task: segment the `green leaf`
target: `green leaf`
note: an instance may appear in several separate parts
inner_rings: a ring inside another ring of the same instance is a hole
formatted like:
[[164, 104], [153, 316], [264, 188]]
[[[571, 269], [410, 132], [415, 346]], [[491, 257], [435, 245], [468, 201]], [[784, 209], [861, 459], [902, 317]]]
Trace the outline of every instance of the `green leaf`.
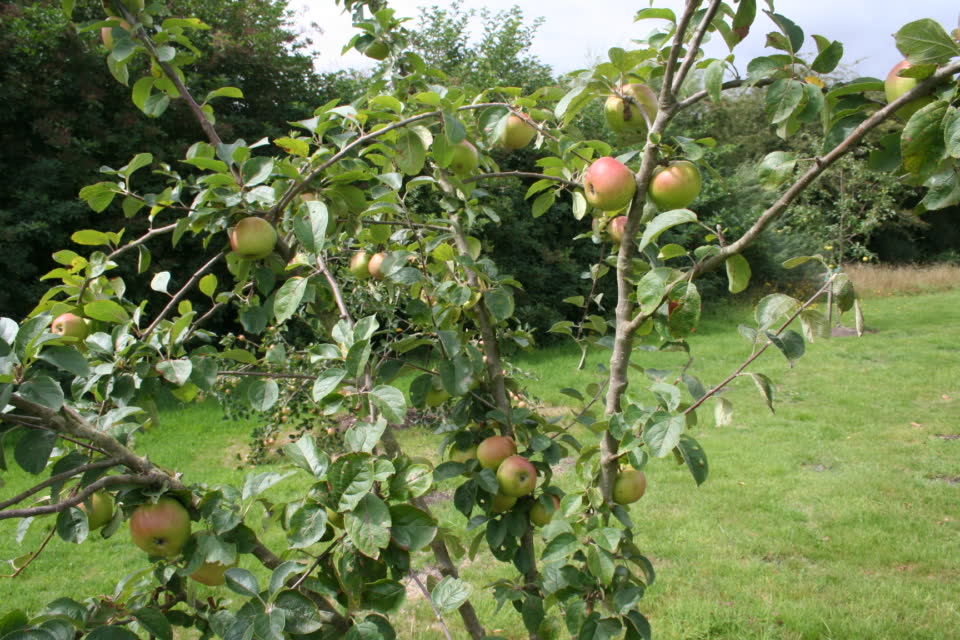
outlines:
[[643, 430], [643, 439], [648, 448], [651, 455], [662, 458], [669, 454], [678, 445], [680, 437], [685, 427], [685, 418], [681, 415], [664, 415]]
[[284, 448], [284, 454], [295, 465], [311, 473], [314, 477], [319, 478], [325, 474], [330, 464], [329, 456], [318, 449], [314, 436], [306, 432], [297, 441], [288, 443]]
[[640, 280], [637, 286], [637, 301], [641, 306], [642, 311], [646, 314], [650, 313], [661, 304], [667, 292], [667, 285], [675, 278], [676, 272], [672, 269], [665, 267], [658, 267], [647, 272]]
[[675, 14], [671, 9], [661, 8], [647, 8], [638, 11], [634, 18], [634, 22], [646, 19], [664, 19], [676, 24], [676, 18]]
[[395, 146], [396, 150], [394, 158], [398, 168], [407, 175], [417, 175], [422, 171], [426, 158], [426, 151], [423, 141], [417, 133], [409, 129], [404, 129], [399, 132], [397, 141]]
[[346, 370], [339, 368], [332, 368], [325, 371], [315, 380], [312, 390], [312, 396], [315, 402], [320, 402], [328, 395], [334, 392], [346, 375]]
[[204, 100], [205, 103], [219, 97], [226, 97], [238, 99], [242, 99], [244, 97], [241, 89], [234, 87], [228, 87], [219, 88], [208, 93]]
[[948, 154], [954, 158], [960, 158], [960, 109], [953, 107], [949, 107], [944, 117], [943, 122], [945, 144], [945, 148]]
[[751, 269], [746, 259], [740, 254], [733, 254], [725, 260], [725, 265], [728, 282], [728, 290], [734, 294], [739, 293], [745, 290], [749, 283], [751, 275]]
[[320, 252], [324, 248], [329, 221], [328, 207], [321, 201], [317, 200], [306, 201], [307, 213], [298, 215], [294, 220], [294, 232], [297, 238], [307, 251], [315, 254]]
[[152, 607], [143, 607], [133, 611], [132, 615], [143, 627], [151, 636], [155, 637], [159, 640], [172, 640], [173, 636], [172, 628], [168, 620], [160, 610]]
[[109, 245], [110, 243], [109, 236], [105, 233], [93, 230], [82, 230], [76, 232], [71, 235], [71, 239], [74, 243], [86, 246], [92, 246]]
[[772, 413], [774, 412], [773, 402], [774, 390], [773, 385], [769, 378], [763, 374], [755, 373], [747, 373], [739, 375], [748, 375], [754, 382], [763, 397], [766, 404]]
[[370, 392], [372, 401], [377, 408], [379, 408], [386, 420], [393, 423], [403, 423], [406, 417], [406, 401], [403, 392], [394, 387], [386, 385], [379, 385]]
[[726, 426], [732, 424], [733, 406], [729, 400], [717, 397], [714, 407], [714, 414], [716, 425], [717, 427]]
[[509, 290], [501, 287], [502, 288], [490, 289], [483, 292], [483, 299], [487, 307], [493, 316], [498, 320], [503, 321], [511, 317], [514, 312], [514, 301], [513, 296]]
[[381, 437], [387, 426], [386, 421], [381, 415], [375, 423], [363, 421], [358, 421], [345, 433], [345, 442], [349, 451], [356, 452], [371, 453], [379, 443]]
[[677, 445], [681, 455], [695, 481], [698, 486], [707, 480], [709, 469], [705, 452], [695, 439], [686, 434], [682, 434]]
[[791, 152], [779, 151], [775, 151], [766, 155], [760, 163], [757, 169], [757, 173], [758, 179], [762, 187], [767, 190], [775, 190], [792, 177], [796, 164], [796, 154]]
[[659, 214], [651, 221], [647, 225], [638, 246], [638, 251], [642, 252], [644, 248], [654, 241], [665, 231], [677, 225], [698, 221], [695, 213], [687, 209], [677, 209]]
[[704, 72], [704, 85], [711, 100], [718, 103], [721, 101], [722, 84], [725, 66], [723, 60], [714, 60], [709, 64]]
[[165, 379], [179, 387], [184, 385], [188, 380], [192, 372], [193, 366], [190, 360], [185, 359], [179, 360], [168, 360], [159, 362], [156, 366], [157, 370]]
[[305, 295], [309, 282], [309, 278], [299, 277], [290, 277], [281, 287], [277, 293], [274, 303], [274, 311], [275, 319], [278, 324], [284, 323], [296, 314]]
[[325, 507], [316, 503], [308, 503], [296, 511], [290, 518], [287, 536], [291, 548], [306, 548], [320, 541], [327, 529], [327, 513]]
[[947, 101], [936, 101], [915, 112], [905, 126], [901, 138], [901, 151], [903, 167], [910, 173], [917, 174], [923, 179], [937, 171], [940, 161], [946, 156], [946, 143], [941, 125], [945, 118], [948, 106]]
[[241, 172], [243, 181], [246, 187], [251, 187], [262, 183], [268, 180], [273, 170], [274, 164], [273, 158], [260, 156], [256, 156], [250, 158], [243, 163]]
[[615, 569], [614, 559], [611, 554], [596, 546], [590, 546], [587, 550], [587, 567], [589, 571], [602, 585], [609, 586], [612, 582]]
[[373, 493], [366, 492], [351, 511], [347, 512], [344, 517], [345, 528], [350, 539], [358, 550], [363, 554], [372, 558], [379, 558], [380, 550], [386, 548], [390, 541], [391, 514], [386, 504]]
[[803, 83], [789, 78], [784, 78], [776, 81], [768, 88], [766, 98], [766, 111], [773, 124], [777, 124], [786, 120], [799, 108], [804, 96]]
[[912, 65], [932, 64], [941, 65], [949, 61], [952, 57], [960, 55], [960, 48], [957, 43], [943, 28], [940, 24], [928, 17], [905, 25], [895, 34], [896, 46]]
[[400, 548], [410, 551], [416, 551], [427, 547], [434, 539], [438, 530], [436, 523], [430, 515], [419, 509], [409, 505], [394, 505], [389, 508], [392, 521], [391, 536], [394, 541]]
[[50, 377], [45, 375], [38, 375], [21, 385], [19, 389], [19, 394], [25, 399], [55, 411], [59, 411], [63, 405], [64, 399], [63, 391], [59, 383]]
[[534, 218], [538, 218], [547, 212], [554, 203], [556, 199], [556, 190], [550, 190], [539, 195], [534, 202], [532, 206], [532, 214]]
[[361, 607], [387, 615], [396, 612], [402, 605], [405, 599], [406, 591], [405, 586], [396, 580], [385, 579], [365, 584], [361, 593]]
[[245, 569], [235, 567], [228, 569], [225, 573], [225, 583], [228, 588], [238, 594], [249, 597], [257, 597], [260, 590], [256, 577], [249, 571]]
[[819, 53], [812, 63], [811, 68], [816, 72], [825, 74], [834, 71], [842, 58], [844, 49], [842, 43], [835, 40], [831, 42], [821, 36], [813, 35], [814, 39], [817, 41]]
[[789, 50], [792, 53], [798, 53], [803, 44], [804, 38], [804, 34], [801, 28], [784, 16], [768, 11], [764, 11], [783, 33], [788, 39], [790, 47]]
[[89, 374], [90, 370], [86, 358], [76, 349], [70, 346], [46, 346], [41, 352], [38, 357], [58, 368], [78, 376], [85, 376]]
[[101, 626], [96, 628], [84, 637], [88, 640], [139, 640], [138, 636], [127, 628], [111, 625], [109, 626]]
[[279, 398], [279, 387], [276, 381], [272, 379], [257, 379], [250, 383], [247, 389], [247, 399], [250, 405], [255, 411], [264, 412], [272, 408]]
[[56, 530], [59, 537], [65, 541], [78, 544], [82, 543], [87, 538], [89, 531], [87, 515], [75, 506], [57, 513], [56, 526]]
[[84, 305], [84, 315], [89, 318], [105, 322], [119, 324], [125, 323], [129, 321], [130, 317], [126, 310], [119, 304], [111, 300], [99, 300]]
[[249, 473], [245, 475], [243, 486], [241, 492], [241, 500], [247, 500], [257, 496], [278, 484], [295, 473], [292, 471], [282, 473], [276, 472]]
[[[122, 193], [121, 189], [115, 183], [105, 182], [87, 186], [81, 189], [79, 196], [84, 201], [96, 212], [101, 212], [107, 208], [114, 198], [117, 193]], [[74, 241], [80, 244], [87, 244], [75, 240]]]
[[419, 497], [424, 495], [432, 488], [433, 473], [431, 467], [425, 464], [411, 464], [401, 468], [390, 480], [390, 494], [392, 498], [402, 499], [406, 497]]
[[948, 166], [936, 173], [923, 184], [928, 190], [920, 204], [928, 210], [938, 210], [960, 204], [960, 176], [956, 167]]
[[211, 273], [202, 277], [198, 285], [201, 292], [213, 299], [218, 284], [218, 280], [216, 275]]
[[361, 453], [350, 453], [339, 458], [332, 464], [327, 476], [330, 487], [331, 496], [338, 512], [344, 512], [352, 509], [373, 489], [374, 479], [374, 466], [369, 454]]
[[306, 596], [296, 591], [290, 590], [283, 590], [272, 603], [276, 610], [283, 613], [283, 630], [287, 633], [282, 636], [288, 638], [290, 634], [302, 635], [316, 633], [323, 625], [323, 621], [315, 603]]
[[805, 350], [805, 344], [802, 336], [798, 333], [792, 330], [788, 330], [778, 336], [770, 332], [765, 333], [769, 340], [781, 351], [788, 361], [791, 367], [803, 354]]
[[755, 312], [755, 316], [758, 327], [762, 330], [769, 329], [779, 322], [784, 320], [795, 312], [799, 307], [799, 302], [795, 299], [789, 296], [782, 294], [772, 294], [763, 298], [758, 304]]
[[471, 591], [470, 585], [457, 578], [449, 576], [445, 576], [433, 589], [431, 593], [431, 599], [441, 614], [449, 613], [455, 610], [465, 602], [469, 598]]

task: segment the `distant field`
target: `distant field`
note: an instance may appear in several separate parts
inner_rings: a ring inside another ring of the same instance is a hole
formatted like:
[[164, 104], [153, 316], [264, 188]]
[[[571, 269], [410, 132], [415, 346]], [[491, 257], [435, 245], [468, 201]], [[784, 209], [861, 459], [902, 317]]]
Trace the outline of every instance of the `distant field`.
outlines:
[[861, 295], [872, 296], [926, 293], [960, 287], [960, 265], [941, 264], [925, 266], [904, 266], [866, 265], [854, 263], [843, 268], [847, 271]]
[[[868, 333], [862, 338], [837, 338], [815, 343], [792, 370], [778, 353], [766, 353], [751, 370], [767, 373], [777, 385], [775, 415], [767, 411], [750, 381], [736, 383], [727, 396], [734, 404], [734, 424], [717, 429], [709, 409], [691, 432], [707, 450], [711, 471], [707, 483], [697, 489], [685, 469], [666, 459], [650, 464], [648, 494], [633, 507], [639, 544], [654, 561], [659, 577], [641, 604], [659, 639], [856, 639], [869, 638], [960, 639], [960, 294], [960, 287], [938, 292], [869, 298], [864, 303]], [[117, 579], [146, 565], [123, 528], [116, 536], [75, 547], [55, 539], [41, 558], [16, 580], [0, 579], [0, 614], [15, 607], [35, 610], [57, 594], [111, 594]], [[240, 461], [253, 424], [224, 421], [214, 405], [165, 412], [163, 425], [139, 437], [138, 448], [159, 464], [183, 471], [186, 482], [235, 482], [249, 469]], [[748, 354], [748, 345], [737, 333], [736, 324], [750, 322], [750, 311], [732, 307], [708, 317], [691, 340], [695, 359], [691, 372], [708, 384], [717, 382]], [[582, 386], [593, 379], [607, 354], [591, 353], [584, 371], [573, 371], [580, 354], [575, 348], [557, 347], [524, 356], [518, 364], [531, 375], [531, 392], [554, 413], [567, 399], [555, 390], [557, 386]], [[406, 613], [397, 617], [397, 630], [403, 638], [443, 638], [423, 598], [411, 587]], [[518, 615], [508, 606], [495, 615], [493, 599], [482, 590], [474, 600], [490, 633], [510, 638], [525, 638]], [[43, 524], [36, 521], [20, 547], [15, 542], [17, 523], [0, 520], [0, 558], [13, 558], [37, 547]], [[457, 562], [468, 578], [480, 586], [510, 573], [485, 558]], [[408, 447], [437, 461], [437, 437], [415, 427], [398, 434]], [[666, 370], [682, 364], [681, 354], [639, 352], [638, 365]], [[443, 525], [461, 527], [465, 523], [442, 492], [434, 504]], [[20, 475], [6, 471], [0, 496], [10, 496], [27, 484]], [[269, 490], [266, 497], [279, 500], [297, 491], [293, 483]], [[456, 638], [466, 638], [453, 614], [446, 619]], [[430, 572], [428, 555], [415, 558], [421, 570]], [[563, 487], [571, 478], [561, 473], [557, 482]]]

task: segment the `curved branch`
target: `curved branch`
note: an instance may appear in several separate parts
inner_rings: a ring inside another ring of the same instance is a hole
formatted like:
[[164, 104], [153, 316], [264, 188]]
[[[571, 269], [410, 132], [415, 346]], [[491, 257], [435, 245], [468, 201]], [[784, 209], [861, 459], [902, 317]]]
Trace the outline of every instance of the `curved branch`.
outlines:
[[677, 64], [685, 35], [693, 16], [702, 0], [687, 0], [685, 8], [680, 20], [677, 25], [673, 43], [670, 50], [670, 54], [664, 69], [663, 81], [659, 98], [660, 105], [673, 110], [676, 101], [672, 86], [677, 69]]
[[22, 509], [0, 511], [0, 520], [16, 518], [34, 517], [64, 511], [69, 508], [77, 506], [86, 500], [96, 492], [107, 487], [118, 485], [161, 485], [169, 483], [170, 477], [166, 474], [159, 471], [145, 474], [132, 474], [110, 475], [102, 478], [88, 485], [74, 495], [58, 503]]
[[94, 470], [113, 467], [119, 464], [119, 460], [114, 458], [79, 466], [51, 477], [44, 481], [7, 500], [0, 502], [0, 510], [7, 508], [22, 501], [45, 488], [61, 482], [65, 481], [74, 476]]
[[108, 255], [106, 259], [110, 260], [124, 253], [133, 248], [145, 243], [154, 237], [172, 232], [177, 228], [177, 222], [163, 227], [152, 229], [139, 238], [117, 249]]
[[568, 180], [564, 178], [534, 172], [517, 171], [500, 172], [480, 174], [463, 180], [464, 184], [490, 178], [525, 177], [552, 180], [573, 188], [578, 188], [582, 185], [575, 181]]
[[199, 270], [195, 272], [187, 282], [171, 299], [161, 312], [147, 328], [139, 339], [145, 341], [149, 335], [153, 332], [160, 323], [186, 294], [197, 283], [204, 273], [211, 269], [216, 263], [226, 255], [226, 252], [220, 252], [204, 264]]
[[699, 49], [704, 36], [707, 31], [721, 4], [721, 0], [711, 0], [711, 3], [707, 10], [688, 47], [686, 56], [679, 71], [673, 81], [672, 89], [674, 96], [678, 93], [689, 72], [696, 60]]
[[[763, 87], [771, 84], [776, 80], [773, 78], [764, 78], [750, 84], [748, 79], [739, 78], [721, 83], [721, 91], [742, 87], [747, 84], [750, 87]], [[683, 100], [677, 103], [677, 109], [678, 111], [688, 107], [708, 97], [709, 93], [705, 90], [701, 90], [692, 94]]]

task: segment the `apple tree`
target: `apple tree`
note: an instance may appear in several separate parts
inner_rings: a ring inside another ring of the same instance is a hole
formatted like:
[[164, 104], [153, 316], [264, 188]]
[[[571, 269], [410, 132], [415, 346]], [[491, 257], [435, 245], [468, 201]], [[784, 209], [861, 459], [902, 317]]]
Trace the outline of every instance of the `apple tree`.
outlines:
[[[0, 500], [0, 515], [76, 544], [126, 528], [147, 555], [111, 597], [57, 597], [42, 612], [11, 611], [0, 617], [0, 638], [172, 638], [176, 626], [227, 639], [395, 638], [392, 616], [404, 605], [406, 578], [419, 553], [431, 554], [443, 577], [432, 589], [419, 582], [446, 634], [453, 610], [473, 639], [487, 634], [457, 567], [460, 556], [492, 558], [514, 569], [491, 587], [496, 600], [515, 609], [530, 637], [555, 638], [563, 619], [571, 637], [651, 637], [640, 603], [656, 572], [634, 540], [636, 501], [652, 490], [662, 458], [685, 463], [697, 485], [708, 479], [707, 456], [688, 428], [710, 407], [721, 424], [732, 410], [722, 391], [736, 379], [754, 382], [772, 409], [772, 380], [749, 367], [772, 346], [793, 363], [824, 330], [828, 305], [861, 318], [852, 285], [841, 274], [827, 273], [823, 287], [807, 301], [776, 293], [759, 301], [742, 364], [722, 380], [701, 381], [686, 368], [666, 373], [644, 370], [641, 355], [650, 348], [688, 351], [703, 306], [696, 278], [722, 268], [734, 293], [748, 287], [751, 268], [740, 252], [788, 212], [798, 195], [887, 118], [906, 119], [872, 152], [898, 179], [927, 188], [923, 206], [931, 210], [960, 202], [960, 111], [957, 106], [960, 45], [930, 19], [909, 23], [897, 33], [896, 44], [907, 60], [888, 104], [878, 79], [829, 84], [826, 78], [841, 60], [843, 44], [816, 34], [813, 60], [799, 55], [805, 32], [771, 6], [758, 16], [756, 1], [688, 0], [681, 11], [643, 7], [635, 19], [656, 27], [631, 50], [613, 48], [598, 66], [528, 93], [506, 86], [468, 93], [407, 49], [405, 23], [380, 0], [342, 0], [358, 31], [348, 45], [386, 62], [367, 94], [349, 104], [331, 100], [274, 140], [223, 140], [217, 130], [217, 105], [244, 97], [242, 87], [223, 87], [198, 97], [190, 92], [191, 37], [206, 25], [189, 17], [159, 19], [156, 2], [104, 0], [105, 17], [79, 29], [109, 29], [114, 43], [105, 63], [146, 117], [160, 117], [174, 99], [194, 112], [201, 136], [176, 164], [157, 162], [146, 148], [79, 194], [97, 213], [113, 206], [149, 224], [147, 232], [76, 230], [45, 278], [53, 283], [26, 319], [0, 319], [0, 441], [13, 455], [0, 457], [4, 472], [34, 476], [31, 488]], [[475, 230], [500, 218], [486, 202], [490, 185], [508, 177], [525, 179], [534, 218], [564, 200], [584, 228], [575, 241], [609, 246], [579, 300], [583, 321], [553, 327], [588, 348], [610, 349], [606, 378], [583, 389], [564, 389], [573, 407], [567, 417], [549, 419], [528, 405], [503, 345], [532, 345], [533, 337], [513, 321], [515, 281], [486, 256]], [[266, 412], [293, 397], [317, 416], [350, 416], [338, 448], [323, 447], [309, 428], [283, 448], [285, 470], [251, 470], [238, 486], [209, 486], [138, 449], [137, 432], [158, 422], [153, 398], [165, 388], [185, 403], [226, 388], [252, 411]], [[822, 133], [822, 153], [810, 159], [772, 151], [756, 168], [759, 179], [779, 196], [739, 238], [702, 225], [692, 208], [707, 168], [698, 165], [714, 138], [690, 139], [669, 128], [676, 114], [732, 90], [762, 91], [770, 124], [782, 138], [804, 129]], [[447, 459], [435, 467], [403, 450], [392, 429], [413, 408], [443, 407], [435, 442]], [[189, 236], [199, 238], [206, 252], [200, 269], [180, 275], [151, 267], [151, 248]], [[721, 38], [730, 50], [763, 21], [773, 53], [735, 68], [732, 57], [706, 58], [700, 47], [708, 37]], [[581, 137], [576, 122], [581, 109], [599, 101], [624, 148]], [[424, 498], [441, 483], [451, 484], [462, 528], [441, 527]], [[500, 171], [487, 151], [533, 145], [539, 158], [529, 171]], [[224, 309], [236, 318], [244, 336], [211, 333], [204, 322]], [[162, 305], [125, 296], [128, 278], [140, 278], [165, 299]], [[614, 315], [603, 316], [595, 288], [602, 278], [615, 280]], [[224, 599], [196, 599], [191, 581], [224, 586]], [[689, 246], [668, 242], [671, 228], [701, 226]], [[281, 484], [296, 488], [289, 502], [269, 503], [262, 492]], [[572, 458], [573, 478], [560, 489], [554, 471], [563, 458]], [[139, 186], [147, 170], [166, 181], [162, 190], [144, 192]], [[263, 528], [246, 521], [253, 504], [266, 505]], [[27, 569], [35, 553], [14, 562], [16, 575]], [[821, 256], [798, 256], [789, 263], [822, 262]]]

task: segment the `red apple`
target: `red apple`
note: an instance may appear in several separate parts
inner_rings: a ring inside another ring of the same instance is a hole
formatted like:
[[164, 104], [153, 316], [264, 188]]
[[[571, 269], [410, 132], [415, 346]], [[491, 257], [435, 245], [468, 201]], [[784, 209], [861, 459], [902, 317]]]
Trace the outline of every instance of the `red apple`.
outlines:
[[87, 513], [88, 523], [88, 528], [92, 531], [100, 528], [104, 526], [112, 520], [114, 511], [114, 502], [113, 498], [109, 493], [102, 491], [97, 491], [90, 496], [87, 501], [82, 502], [79, 506], [80, 510]]
[[506, 148], [514, 150], [522, 148], [528, 145], [537, 135], [537, 130], [527, 121], [523, 118], [511, 113], [507, 118], [507, 122], [499, 139], [499, 143]]
[[592, 163], [585, 173], [583, 178], [585, 196], [589, 204], [604, 211], [610, 211], [622, 209], [630, 203], [636, 190], [635, 176], [628, 167], [612, 157], [601, 157]]
[[131, 538], [136, 545], [151, 555], [168, 557], [177, 556], [190, 535], [191, 527], [190, 517], [185, 507], [177, 500], [171, 497], [163, 496], [155, 503], [149, 503], [136, 507], [130, 518], [130, 526]]
[[615, 502], [622, 505], [632, 503], [638, 500], [644, 495], [646, 487], [646, 481], [645, 474], [641, 471], [633, 469], [628, 469], [620, 472], [615, 480], [612, 494]]
[[491, 436], [482, 441], [477, 449], [477, 458], [481, 467], [496, 470], [505, 459], [516, 454], [517, 450], [516, 444], [512, 438], [505, 436]]
[[370, 275], [377, 280], [381, 280], [384, 278], [384, 274], [382, 270], [382, 263], [386, 256], [387, 255], [381, 251], [370, 256], [367, 266]]
[[242, 220], [229, 231], [231, 247], [234, 252], [242, 257], [250, 259], [261, 259], [273, 252], [278, 239], [277, 232], [267, 220], [253, 215]]
[[81, 341], [85, 339], [89, 332], [89, 328], [84, 319], [72, 313], [64, 313], [57, 317], [51, 324], [51, 332], [66, 337], [74, 337]]
[[513, 455], [503, 460], [496, 472], [501, 494], [513, 497], [520, 497], [531, 494], [536, 485], [537, 475], [534, 465], [527, 459], [519, 455]]
[[236, 564], [230, 565], [225, 565], [213, 562], [204, 562], [196, 571], [190, 574], [190, 578], [207, 586], [219, 586], [224, 584], [225, 580], [225, 572], [229, 569], [236, 566]]
[[368, 279], [371, 275], [369, 268], [370, 256], [365, 252], [357, 252], [351, 257], [349, 268], [350, 273], [355, 277], [360, 280]]
[[623, 132], [632, 133], [646, 131], [648, 118], [651, 123], [658, 113], [658, 99], [655, 93], [646, 85], [635, 83], [620, 87], [619, 92], [622, 96], [615, 94], [608, 97], [604, 108], [605, 116], [608, 126], [617, 133]]
[[[915, 78], [899, 77], [899, 72], [912, 66], [907, 60], [903, 60], [891, 69], [884, 83], [885, 96], [888, 103], [892, 102], [917, 85], [919, 81]], [[895, 112], [902, 120], [907, 121], [918, 110], [935, 100], [930, 96], [923, 96], [910, 101]]]
[[684, 208], [696, 199], [701, 189], [701, 178], [699, 170], [692, 162], [685, 160], [676, 160], [670, 162], [668, 166], [660, 166], [655, 169], [649, 185], [648, 191], [651, 201], [662, 211]]
[[452, 159], [449, 166], [452, 171], [459, 176], [463, 176], [476, 170], [479, 165], [479, 156], [476, 148], [473, 144], [466, 140], [465, 139], [453, 146]]
[[[550, 522], [553, 516], [560, 509], [560, 500], [554, 494], [544, 494], [530, 510], [529, 515], [531, 523], [539, 527], [544, 526]], [[544, 506], [543, 501], [544, 496], [548, 497], [553, 504], [552, 509], [548, 512], [547, 507]]]
[[627, 216], [617, 216], [610, 221], [607, 226], [607, 232], [612, 242], [617, 245], [621, 243], [627, 221]]
[[495, 494], [491, 501], [491, 511], [494, 513], [502, 513], [507, 511], [515, 505], [517, 501], [517, 497], [499, 494]]

